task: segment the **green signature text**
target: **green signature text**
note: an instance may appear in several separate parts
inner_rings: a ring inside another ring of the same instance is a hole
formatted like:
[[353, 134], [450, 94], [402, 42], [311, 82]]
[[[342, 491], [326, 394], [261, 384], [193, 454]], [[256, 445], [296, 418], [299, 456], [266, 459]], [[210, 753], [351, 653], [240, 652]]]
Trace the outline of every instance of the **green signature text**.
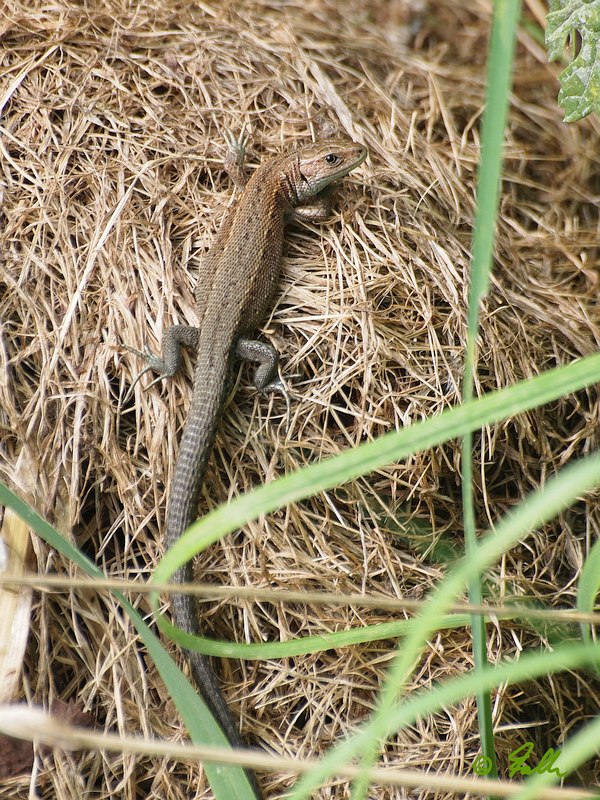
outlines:
[[[525, 776], [533, 774], [552, 773], [561, 778], [565, 778], [567, 773], [561, 771], [555, 764], [561, 753], [560, 749], [548, 748], [536, 765], [530, 766], [527, 762], [533, 752], [534, 746], [533, 742], [527, 742], [509, 753], [509, 777], [513, 778], [517, 775]], [[475, 774], [482, 777], [491, 774], [493, 767], [492, 760], [487, 756], [480, 754], [473, 760], [472, 769]]]

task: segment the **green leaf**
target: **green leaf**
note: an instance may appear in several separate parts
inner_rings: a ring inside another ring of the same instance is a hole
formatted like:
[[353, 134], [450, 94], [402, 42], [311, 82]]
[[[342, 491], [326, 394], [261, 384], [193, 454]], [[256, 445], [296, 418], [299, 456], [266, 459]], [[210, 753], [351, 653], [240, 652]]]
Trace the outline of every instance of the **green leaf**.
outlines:
[[561, 87], [558, 97], [559, 103], [565, 111], [564, 121], [570, 122], [578, 120], [591, 113], [600, 113], [600, 0], [551, 0], [550, 4], [551, 12], [547, 15], [546, 44], [549, 61], [560, 59], [568, 36], [574, 38], [575, 31], [581, 36], [581, 46], [577, 54], [559, 77]]

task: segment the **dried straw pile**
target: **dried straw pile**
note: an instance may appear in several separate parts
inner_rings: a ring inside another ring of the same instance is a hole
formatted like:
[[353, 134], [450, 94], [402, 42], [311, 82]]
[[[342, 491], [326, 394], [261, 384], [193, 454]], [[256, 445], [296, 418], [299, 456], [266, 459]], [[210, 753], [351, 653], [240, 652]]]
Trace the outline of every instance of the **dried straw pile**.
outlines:
[[[318, 2], [288, 5], [269, 0], [229, 4], [158, 0], [143, 3], [7, 0], [0, 22], [2, 293], [2, 475], [112, 576], [147, 577], [158, 557], [168, 484], [190, 395], [189, 374], [143, 395], [119, 415], [119, 404], [140, 364], [122, 345], [157, 347], [166, 325], [193, 322], [194, 255], [208, 245], [232, 193], [221, 166], [226, 130], [251, 129], [250, 163], [308, 139], [317, 116], [368, 145], [371, 159], [341, 188], [332, 225], [297, 228], [289, 238], [280, 299], [262, 334], [281, 351], [283, 370], [297, 394], [291, 427], [285, 431], [282, 402], [257, 399], [244, 369], [219, 434], [202, 511], [290, 470], [433, 414], [458, 401], [464, 338], [466, 290], [489, 12], [486, 3]], [[479, 392], [495, 389], [596, 350], [600, 344], [597, 261], [598, 120], [565, 126], [555, 102], [557, 70], [527, 33], [519, 41], [493, 288], [482, 317]], [[262, 520], [219, 546], [199, 566], [198, 577], [215, 583], [420, 596], [444, 574], [435, 547], [461, 541], [458, 448], [448, 445]], [[38, 596], [20, 692], [38, 703], [73, 700], [103, 730], [178, 738], [184, 730], [153, 666], [139, 652], [132, 629], [109, 596], [66, 592]], [[225, 689], [249, 739], [279, 753], [306, 756], [320, 753], [368, 715], [394, 645], [392, 641], [277, 662], [222, 665]], [[477, 443], [479, 523], [484, 529], [565, 462], [597, 445], [599, 396], [595, 388], [487, 431]], [[491, 598], [528, 598], [549, 606], [570, 604], [582, 559], [600, 524], [596, 498], [578, 505], [511, 553], [491, 577]], [[112, 755], [56, 753], [41, 763], [40, 797], [67, 797], [93, 790], [96, 797], [210, 797], [198, 767]], [[539, 754], [599, 708], [598, 684], [574, 675], [497, 696], [501, 768], [509, 751], [530, 738]], [[391, 618], [385, 612], [240, 603], [206, 606], [205, 629], [217, 638], [256, 641], [322, 633]], [[478, 747], [474, 702], [421, 722], [386, 749], [385, 763], [465, 774]], [[468, 634], [439, 635], [417, 673], [418, 686], [471, 668]], [[503, 623], [492, 630], [491, 659], [511, 655], [546, 638], [516, 623]], [[60, 558], [36, 541], [37, 570], [69, 571]], [[28, 777], [5, 780], [2, 797], [27, 797]], [[265, 777], [268, 797], [290, 784], [285, 776]], [[404, 796], [396, 790], [372, 787], [376, 800]], [[319, 796], [345, 798], [348, 789], [338, 784]], [[582, 784], [598, 779], [591, 767]]]

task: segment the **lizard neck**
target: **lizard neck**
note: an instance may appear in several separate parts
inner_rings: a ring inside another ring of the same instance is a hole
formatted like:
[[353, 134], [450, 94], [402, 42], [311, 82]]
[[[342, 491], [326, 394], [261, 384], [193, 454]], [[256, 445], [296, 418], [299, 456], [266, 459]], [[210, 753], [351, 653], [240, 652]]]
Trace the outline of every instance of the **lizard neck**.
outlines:
[[299, 159], [295, 157], [287, 160], [283, 166], [281, 174], [282, 181], [281, 186], [281, 191], [290, 207], [294, 207], [298, 205], [300, 201], [298, 193], [298, 187], [303, 179], [300, 170]]
[[272, 161], [266, 165], [258, 168], [251, 177], [244, 192], [245, 198], [263, 205], [279, 206], [284, 214], [291, 207], [297, 206], [299, 202], [298, 188], [302, 180], [300, 170], [299, 157], [295, 154], [288, 154]]

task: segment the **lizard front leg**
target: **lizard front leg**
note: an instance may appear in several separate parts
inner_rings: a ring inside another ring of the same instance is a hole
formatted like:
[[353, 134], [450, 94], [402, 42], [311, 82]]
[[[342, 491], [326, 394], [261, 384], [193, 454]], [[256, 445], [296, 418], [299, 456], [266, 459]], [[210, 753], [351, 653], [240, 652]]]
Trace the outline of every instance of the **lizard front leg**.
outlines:
[[308, 222], [322, 222], [327, 220], [331, 215], [331, 187], [327, 187], [313, 198], [312, 202], [302, 204], [295, 207], [286, 214], [286, 221], [291, 223], [299, 221]]

